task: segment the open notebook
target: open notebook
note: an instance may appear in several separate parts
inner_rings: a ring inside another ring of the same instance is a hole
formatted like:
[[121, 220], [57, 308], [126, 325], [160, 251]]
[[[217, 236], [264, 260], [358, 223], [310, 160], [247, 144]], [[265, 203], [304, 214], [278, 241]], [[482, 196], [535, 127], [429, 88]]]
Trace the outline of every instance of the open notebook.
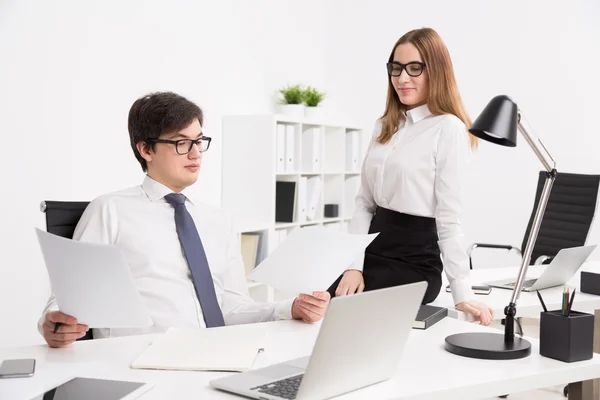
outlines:
[[157, 337], [149, 347], [132, 363], [131, 367], [137, 369], [191, 370], [204, 371], [246, 371], [250, 369], [260, 349], [263, 349], [266, 343], [266, 330], [258, 324], [248, 324], [205, 329], [178, 329], [172, 328], [162, 335]]

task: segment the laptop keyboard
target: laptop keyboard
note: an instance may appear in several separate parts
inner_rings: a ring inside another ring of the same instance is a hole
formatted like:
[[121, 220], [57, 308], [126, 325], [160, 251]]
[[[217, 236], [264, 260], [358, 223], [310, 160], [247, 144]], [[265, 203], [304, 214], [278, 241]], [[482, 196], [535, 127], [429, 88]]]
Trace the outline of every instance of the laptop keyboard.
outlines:
[[[533, 279], [525, 280], [523, 283], [523, 288], [529, 288], [537, 281], [537, 277]], [[514, 287], [516, 283], [517, 282], [514, 282], [504, 285], [510, 287]]]
[[260, 386], [250, 389], [253, 390], [257, 390], [258, 392], [291, 400], [295, 399], [301, 382], [304, 375], [299, 375], [293, 377], [269, 383], [265, 385]]

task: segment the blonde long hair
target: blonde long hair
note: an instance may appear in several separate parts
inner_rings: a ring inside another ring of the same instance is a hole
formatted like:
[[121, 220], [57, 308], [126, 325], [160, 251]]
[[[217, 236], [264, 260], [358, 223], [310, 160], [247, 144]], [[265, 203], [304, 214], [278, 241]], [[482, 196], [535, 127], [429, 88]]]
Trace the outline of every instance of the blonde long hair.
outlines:
[[[459, 118], [468, 128], [472, 124], [462, 102], [454, 74], [453, 65], [447, 47], [437, 32], [430, 28], [422, 28], [407, 32], [396, 42], [389, 57], [389, 62], [393, 61], [394, 53], [397, 47], [402, 44], [411, 43], [417, 48], [425, 64], [429, 80], [429, 91], [427, 99], [427, 106], [433, 115], [452, 114]], [[382, 124], [382, 130], [376, 141], [385, 144], [390, 140], [398, 127], [400, 120], [404, 117], [402, 113], [407, 111], [407, 107], [401, 103], [395, 89], [388, 75], [388, 91], [385, 112], [381, 118]], [[471, 148], [476, 148], [479, 140], [474, 136], [469, 134]]]

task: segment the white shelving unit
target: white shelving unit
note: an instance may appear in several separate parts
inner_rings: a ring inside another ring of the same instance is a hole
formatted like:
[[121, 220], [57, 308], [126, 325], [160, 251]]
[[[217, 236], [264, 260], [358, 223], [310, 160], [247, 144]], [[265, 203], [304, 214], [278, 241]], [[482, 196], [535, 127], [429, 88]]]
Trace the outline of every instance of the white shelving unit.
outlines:
[[[360, 167], [362, 162], [361, 127], [328, 123], [273, 114], [235, 115], [223, 117], [222, 130], [222, 207], [231, 213], [240, 233], [264, 232], [268, 255], [294, 229], [310, 226], [322, 226], [345, 231], [354, 211], [354, 200], [360, 184]], [[295, 182], [294, 213], [292, 222], [276, 222], [276, 181]], [[303, 214], [299, 209], [299, 189], [301, 178], [317, 178], [311, 183], [320, 188], [313, 218], [302, 218]], [[249, 282], [250, 293], [257, 300], [270, 301], [295, 295], [278, 293], [270, 287], [254, 282]], [[338, 217], [326, 218], [324, 214], [324, 204], [338, 203]], [[318, 132], [316, 136], [318, 145], [310, 148], [314, 143], [305, 140], [315, 128]], [[292, 159], [285, 163], [277, 159], [291, 155]], [[287, 139], [293, 136], [293, 146]]]

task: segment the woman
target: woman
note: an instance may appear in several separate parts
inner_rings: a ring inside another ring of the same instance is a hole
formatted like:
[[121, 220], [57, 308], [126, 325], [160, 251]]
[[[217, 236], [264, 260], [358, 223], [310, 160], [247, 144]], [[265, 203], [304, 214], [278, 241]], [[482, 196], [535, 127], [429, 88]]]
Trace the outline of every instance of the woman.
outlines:
[[429, 284], [422, 304], [432, 302], [439, 293], [442, 283], [441, 272], [446, 271], [456, 308], [471, 314], [487, 326], [493, 319], [492, 310], [482, 303], [474, 301], [469, 281], [469, 263], [460, 241], [463, 237], [459, 216], [462, 210], [463, 173], [471, 151], [477, 144], [477, 139], [469, 134], [466, 127], [471, 125], [459, 94], [449, 53], [441, 38], [433, 29], [424, 28], [408, 32], [397, 41], [390, 55], [387, 67], [389, 78], [386, 109], [382, 117], [378, 120], [362, 167], [361, 186], [356, 199], [356, 210], [349, 227], [351, 233], [379, 233], [378, 237], [368, 246], [363, 257], [352, 265], [328, 290], [333, 297], [425, 280]]

